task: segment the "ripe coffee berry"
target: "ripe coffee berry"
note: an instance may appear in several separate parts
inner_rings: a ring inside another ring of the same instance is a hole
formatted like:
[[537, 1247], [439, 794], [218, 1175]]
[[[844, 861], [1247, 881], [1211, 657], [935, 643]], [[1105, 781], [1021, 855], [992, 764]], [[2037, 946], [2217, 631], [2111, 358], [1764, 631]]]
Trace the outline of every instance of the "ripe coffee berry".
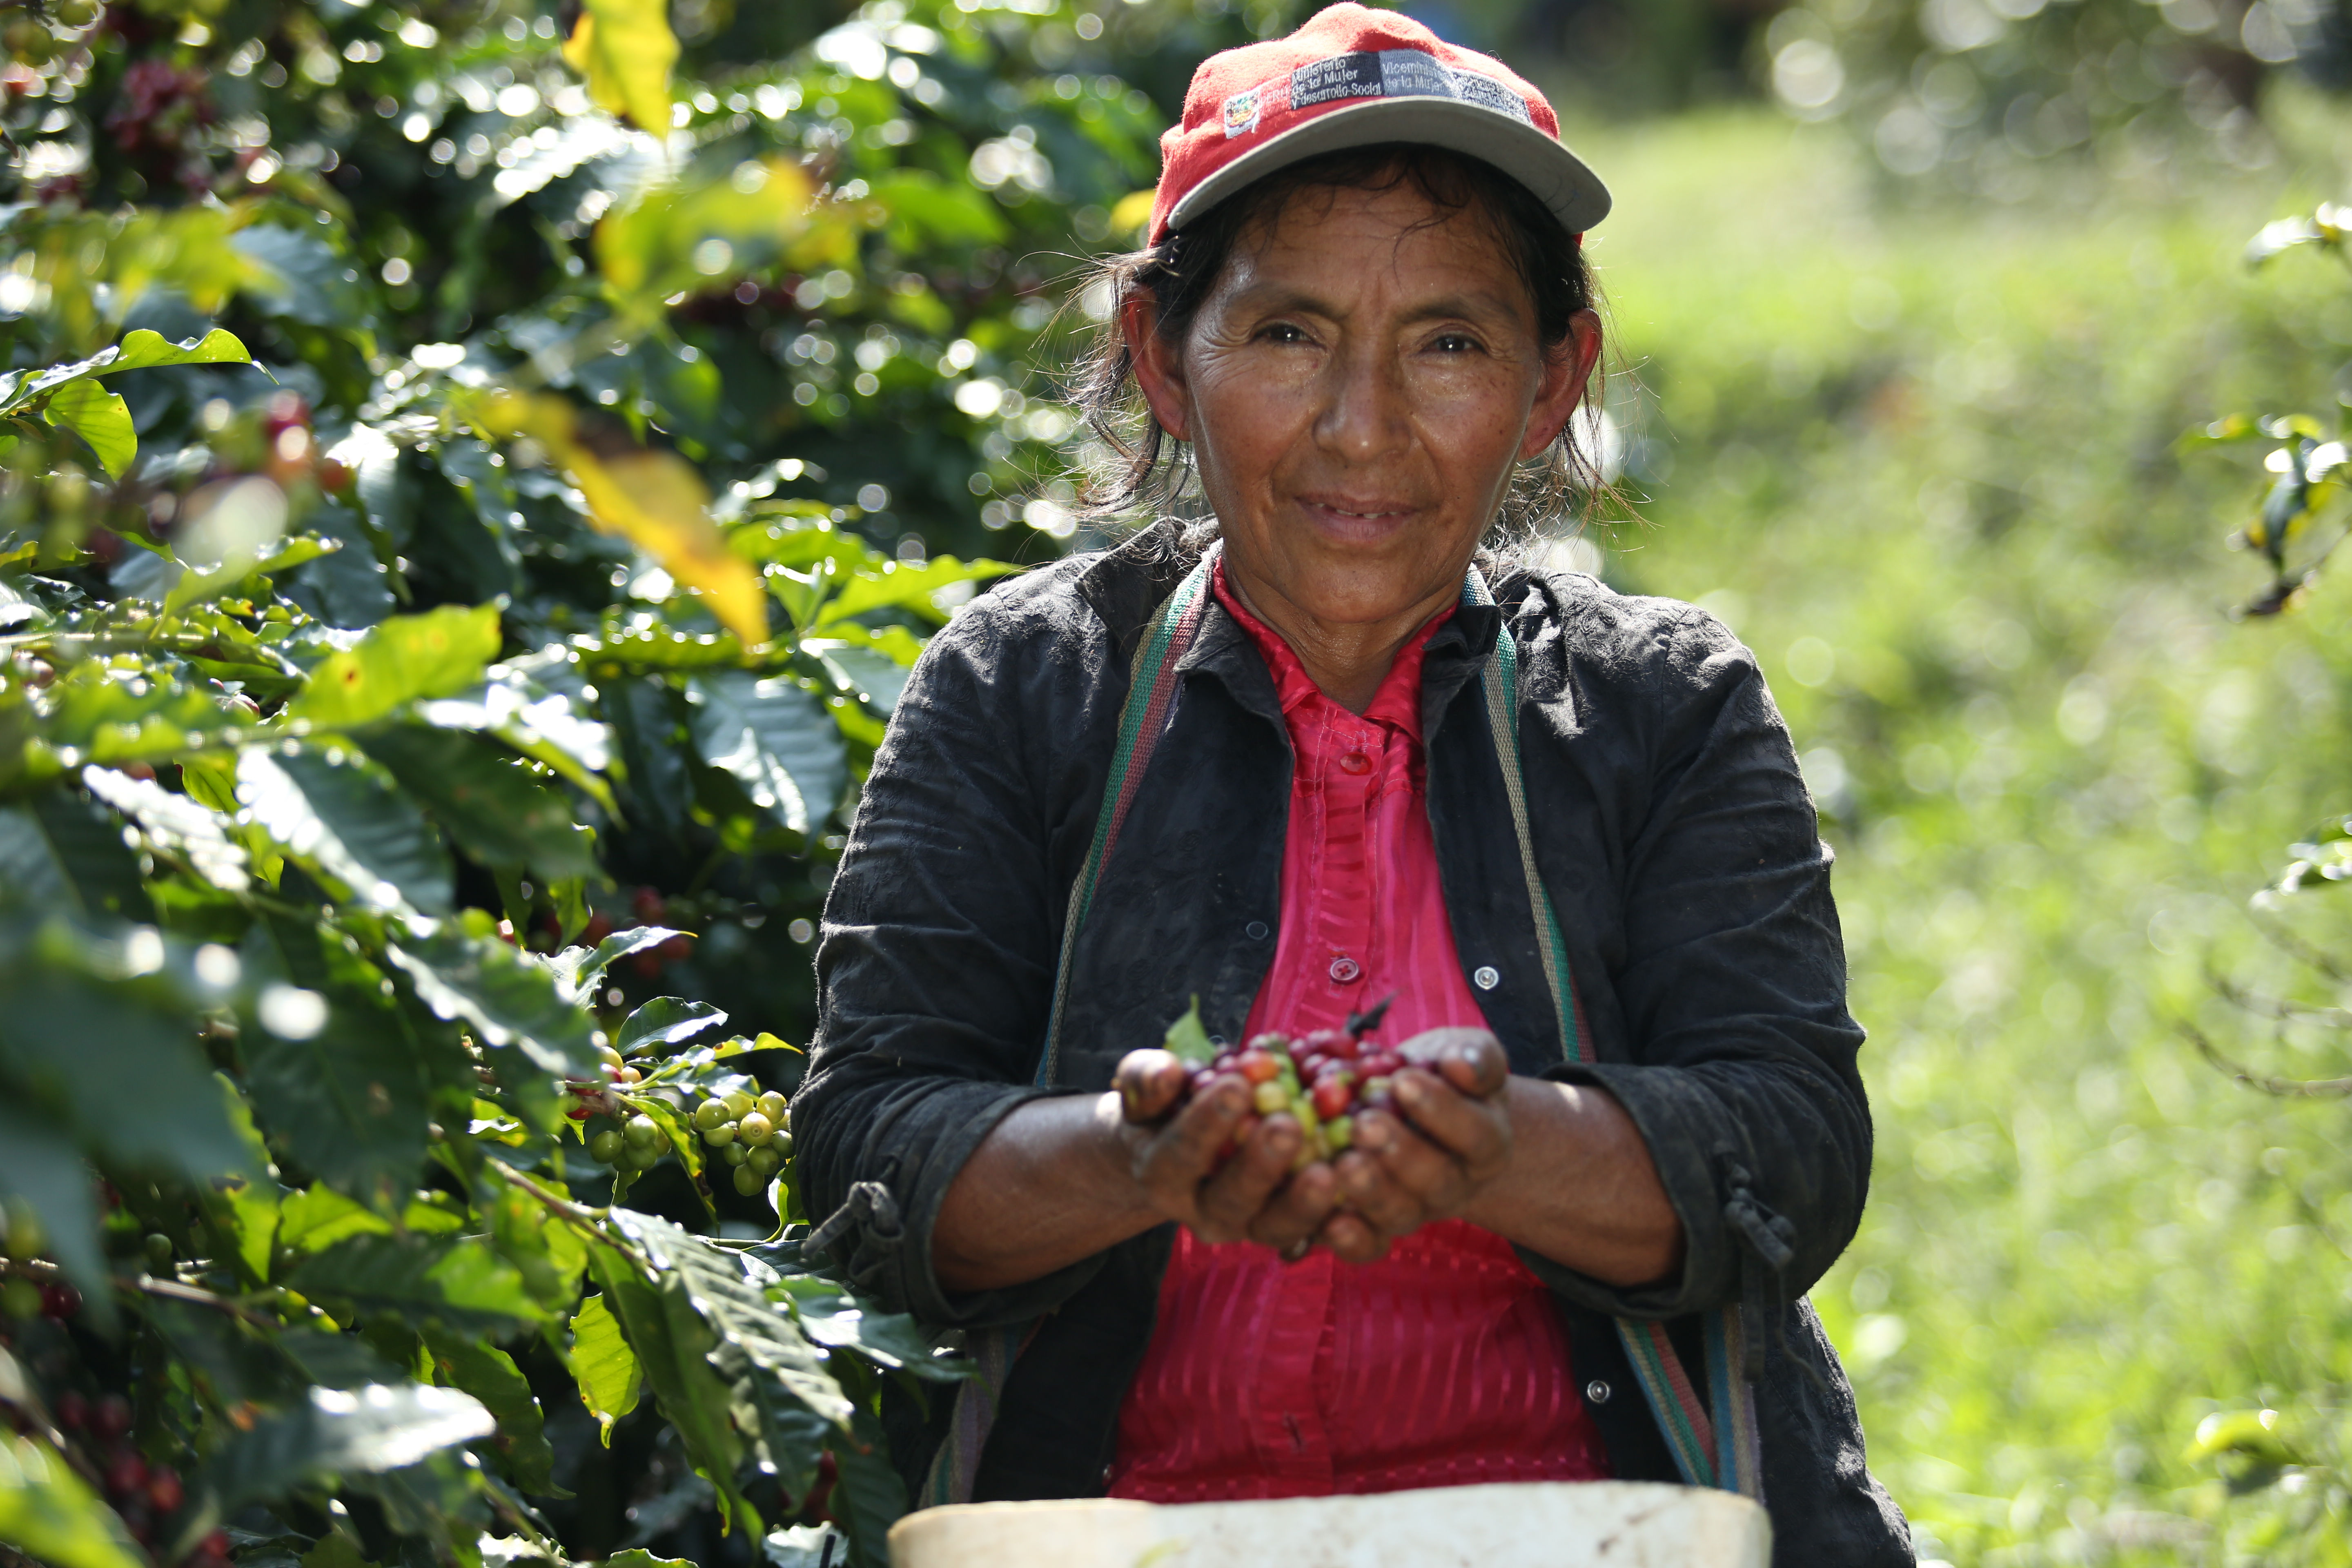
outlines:
[[121, 1437], [131, 1427], [133, 1413], [129, 1400], [119, 1394], [110, 1394], [100, 1399], [92, 1415], [91, 1428], [100, 1438], [110, 1441]]
[[[1350, 1019], [1349, 1029], [1319, 1029], [1294, 1038], [1275, 1031], [1260, 1035], [1240, 1048], [1219, 1048], [1209, 1040], [1195, 1006], [1169, 1028], [1166, 1047], [1192, 1068], [1185, 1097], [1205, 1093], [1228, 1076], [1249, 1085], [1251, 1110], [1259, 1117], [1287, 1113], [1297, 1121], [1303, 1133], [1294, 1169], [1333, 1156], [1355, 1143], [1355, 1116], [1365, 1109], [1388, 1105], [1393, 1075], [1403, 1060], [1368, 1037], [1388, 1007], [1384, 1001], [1367, 1015]], [[1223, 1153], [1230, 1158], [1244, 1132]]]

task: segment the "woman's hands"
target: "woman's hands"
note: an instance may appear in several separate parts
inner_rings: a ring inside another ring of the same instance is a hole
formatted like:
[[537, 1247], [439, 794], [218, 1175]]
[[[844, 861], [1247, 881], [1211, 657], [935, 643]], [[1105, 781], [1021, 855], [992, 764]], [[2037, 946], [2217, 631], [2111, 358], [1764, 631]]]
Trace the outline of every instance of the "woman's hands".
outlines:
[[[1209, 1243], [1247, 1239], [1290, 1251], [1313, 1238], [1339, 1201], [1338, 1181], [1330, 1166], [1318, 1163], [1291, 1173], [1304, 1135], [1297, 1120], [1286, 1114], [1260, 1118], [1251, 1110], [1245, 1084], [1230, 1077], [1206, 1094], [1178, 1105], [1190, 1078], [1183, 1061], [1165, 1050], [1150, 1049], [1129, 1053], [1114, 1077], [1133, 1174], [1158, 1213], [1185, 1225]], [[1238, 1140], [1238, 1149], [1228, 1158], [1223, 1152]]]
[[[1139, 1051], [1124, 1058], [1116, 1079], [1135, 1174], [1157, 1209], [1212, 1242], [1247, 1238], [1290, 1251], [1318, 1241], [1349, 1262], [1368, 1262], [1384, 1255], [1391, 1242], [1433, 1220], [1460, 1215], [1510, 1165], [1515, 1134], [1507, 1099], [1507, 1060], [1498, 1040], [1485, 1029], [1452, 1028], [1426, 1031], [1401, 1047], [1412, 1064], [1394, 1078], [1395, 1111], [1374, 1109], [1357, 1117], [1355, 1145], [1333, 1163], [1316, 1162], [1292, 1174], [1302, 1132], [1289, 1114], [1252, 1115], [1244, 1085], [1231, 1078], [1173, 1112], [1188, 1078], [1182, 1062], [1164, 1050]], [[1238, 1137], [1238, 1152], [1221, 1162], [1221, 1152]]]
[[1303, 1131], [1288, 1114], [1257, 1118], [1236, 1082], [1184, 1102], [1185, 1068], [1166, 1051], [1136, 1051], [1121, 1061], [1114, 1094], [1048, 1097], [1024, 1104], [990, 1132], [950, 1186], [933, 1229], [932, 1258], [940, 1285], [957, 1293], [1004, 1288], [1040, 1279], [1172, 1218], [1211, 1242], [1249, 1238], [1297, 1256], [1318, 1243], [1351, 1263], [1377, 1259], [1394, 1240], [1433, 1220], [1459, 1216], [1603, 1282], [1629, 1286], [1662, 1279], [1679, 1268], [1684, 1235], [1643, 1137], [1615, 1100], [1594, 1089], [1509, 1075], [1501, 1046], [1485, 1030], [1435, 1030], [1405, 1043], [1416, 1063], [1396, 1075], [1394, 1110], [1360, 1112], [1354, 1149], [1293, 1173]]

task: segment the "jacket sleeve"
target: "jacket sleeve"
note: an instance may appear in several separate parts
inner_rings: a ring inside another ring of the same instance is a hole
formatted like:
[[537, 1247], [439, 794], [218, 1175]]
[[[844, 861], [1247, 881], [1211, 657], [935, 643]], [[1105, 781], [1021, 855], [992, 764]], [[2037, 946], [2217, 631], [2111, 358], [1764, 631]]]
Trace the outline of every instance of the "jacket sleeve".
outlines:
[[1069, 755], [1078, 736], [1037, 736], [1024, 721], [1024, 685], [1044, 679], [1047, 663], [1093, 655], [1055, 645], [1055, 619], [1035, 606], [1035, 577], [978, 600], [930, 642], [897, 704], [827, 900], [816, 960], [818, 1024], [810, 1074], [793, 1106], [797, 1170], [816, 1246], [831, 1252], [878, 1304], [940, 1326], [983, 1327], [1024, 1321], [1056, 1304], [1087, 1282], [1099, 1259], [1011, 1289], [950, 1296], [931, 1266], [933, 1229], [949, 1187], [979, 1144], [1014, 1108], [1043, 1092], [1030, 1087], [1046, 1032], [1066, 888], [1051, 885], [1055, 845], [1088, 825], [1055, 824], [1054, 757]]
[[1665, 1318], [1714, 1308], [1764, 1288], [1784, 1301], [1802, 1294], [1835, 1260], [1857, 1228], [1867, 1191], [1873, 1130], [1855, 1058], [1864, 1035], [1846, 1011], [1844, 954], [1830, 886], [1831, 862], [1786, 730], [1753, 657], [1719, 622], [1683, 609], [1649, 644], [1642, 687], [1648, 715], [1623, 780], [1619, 943], [1603, 982], [1623, 1028], [1623, 1057], [1556, 1069], [1553, 1077], [1601, 1086], [1622, 1105], [1646, 1142], [1687, 1239], [1681, 1276], [1646, 1288], [1617, 1289], [1538, 1258], [1538, 1272], [1572, 1301], [1621, 1317]]

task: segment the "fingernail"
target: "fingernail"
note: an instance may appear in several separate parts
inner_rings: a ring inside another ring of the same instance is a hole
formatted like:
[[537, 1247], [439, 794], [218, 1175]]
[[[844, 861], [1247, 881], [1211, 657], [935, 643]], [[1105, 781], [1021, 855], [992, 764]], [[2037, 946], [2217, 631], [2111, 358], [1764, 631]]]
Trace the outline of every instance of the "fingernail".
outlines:
[[1400, 1101], [1408, 1105], [1417, 1105], [1423, 1102], [1425, 1097], [1425, 1091], [1419, 1080], [1412, 1076], [1399, 1076], [1392, 1087], [1392, 1092]]

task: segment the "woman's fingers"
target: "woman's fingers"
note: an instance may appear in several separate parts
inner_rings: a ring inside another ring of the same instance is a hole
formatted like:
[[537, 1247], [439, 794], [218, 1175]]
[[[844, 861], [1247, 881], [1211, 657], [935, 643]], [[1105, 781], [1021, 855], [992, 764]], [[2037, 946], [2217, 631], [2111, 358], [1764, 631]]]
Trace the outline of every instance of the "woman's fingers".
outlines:
[[1114, 1080], [1126, 1121], [1136, 1123], [1157, 1121], [1180, 1101], [1190, 1075], [1183, 1062], [1170, 1052], [1157, 1048], [1129, 1052], [1118, 1064]]
[[1314, 1239], [1332, 1215], [1339, 1197], [1337, 1177], [1329, 1164], [1318, 1161], [1294, 1173], [1286, 1184], [1279, 1187], [1249, 1223], [1247, 1233], [1252, 1240], [1288, 1252], [1304, 1250], [1304, 1245]]
[[1342, 1261], [1356, 1264], [1371, 1263], [1385, 1256], [1390, 1247], [1390, 1237], [1353, 1210], [1343, 1209], [1335, 1212], [1326, 1221], [1316, 1239], [1328, 1247]]
[[1484, 1028], [1449, 1026], [1423, 1031], [1401, 1044], [1398, 1051], [1410, 1063], [1443, 1075], [1458, 1091], [1475, 1096], [1489, 1096], [1502, 1088], [1509, 1074], [1507, 1056], [1496, 1037]]
[[1422, 1137], [1441, 1149], [1475, 1179], [1483, 1180], [1508, 1158], [1512, 1131], [1507, 1110], [1493, 1090], [1471, 1092], [1454, 1080], [1456, 1072], [1482, 1083], [1486, 1076], [1482, 1065], [1449, 1058], [1435, 1071], [1410, 1067], [1396, 1076], [1392, 1089], [1398, 1110]]
[[[1279, 1113], [1264, 1119], [1243, 1141], [1239, 1151], [1211, 1175], [1204, 1168], [1188, 1195], [1191, 1213], [1184, 1216], [1204, 1241], [1220, 1242], [1252, 1237], [1252, 1226], [1289, 1175], [1303, 1133], [1296, 1119]], [[1230, 1086], [1239, 1098], [1240, 1085]]]

